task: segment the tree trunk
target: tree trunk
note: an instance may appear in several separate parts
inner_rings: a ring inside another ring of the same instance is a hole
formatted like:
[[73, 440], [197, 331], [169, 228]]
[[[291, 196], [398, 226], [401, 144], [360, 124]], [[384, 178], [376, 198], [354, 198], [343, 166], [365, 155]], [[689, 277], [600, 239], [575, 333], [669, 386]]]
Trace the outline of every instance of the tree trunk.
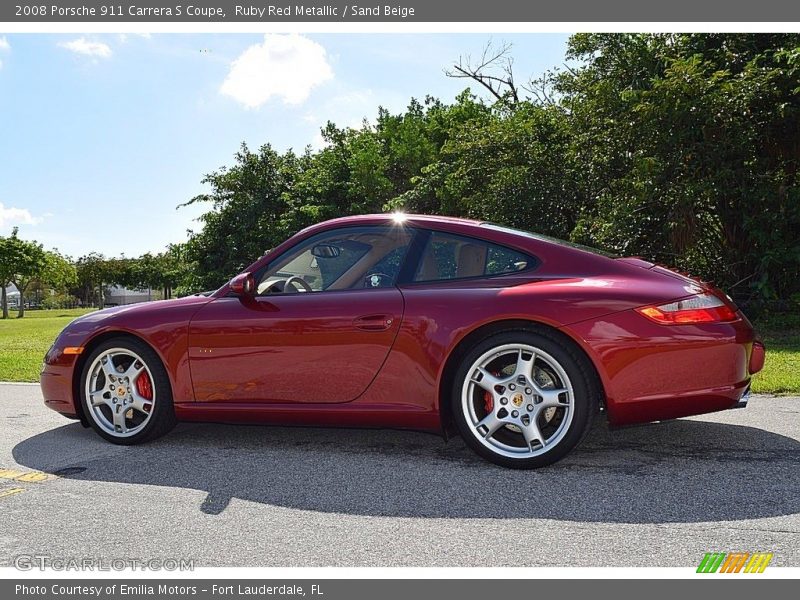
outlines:
[[6, 287], [5, 282], [2, 285], [2, 319], [9, 319], [8, 303]]
[[104, 307], [104, 289], [102, 283], [99, 287], [98, 292], [98, 308], [102, 310]]
[[24, 317], [25, 310], [24, 306], [25, 298], [25, 293], [31, 281], [18, 280], [13, 282], [17, 289], [19, 293], [19, 298], [18, 313], [17, 318], [21, 318]]

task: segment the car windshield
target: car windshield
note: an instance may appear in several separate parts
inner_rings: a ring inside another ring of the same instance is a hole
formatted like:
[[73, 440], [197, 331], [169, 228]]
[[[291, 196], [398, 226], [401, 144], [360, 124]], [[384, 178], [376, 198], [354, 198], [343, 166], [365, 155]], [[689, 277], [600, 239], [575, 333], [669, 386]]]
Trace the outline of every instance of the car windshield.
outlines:
[[559, 245], [576, 249], [614, 259], [620, 258], [620, 255], [612, 253], [599, 249], [581, 244], [563, 240], [542, 234], [535, 233], [491, 223], [481, 223], [482, 227], [499, 231], [515, 234], [542, 241], [553, 243]]
[[411, 238], [411, 231], [405, 228], [387, 227], [365, 227], [361, 226], [325, 232], [303, 242], [268, 265], [257, 277], [259, 295], [282, 293], [332, 291], [346, 289], [384, 287], [393, 286]]

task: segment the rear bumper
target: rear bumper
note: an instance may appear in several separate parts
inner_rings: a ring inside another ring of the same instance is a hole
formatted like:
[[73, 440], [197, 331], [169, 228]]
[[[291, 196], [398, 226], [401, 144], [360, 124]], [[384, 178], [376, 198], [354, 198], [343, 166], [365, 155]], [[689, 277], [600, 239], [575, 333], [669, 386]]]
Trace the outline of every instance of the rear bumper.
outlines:
[[744, 318], [734, 322], [677, 326], [658, 325], [631, 310], [604, 317], [598, 320], [573, 325], [569, 328], [586, 342], [603, 381], [609, 422], [613, 425], [620, 425], [677, 418], [729, 409], [746, 405], [751, 375], [761, 369], [764, 363], [764, 346], [756, 340], [752, 327]]
[[750, 374], [753, 375], [757, 373], [763, 369], [765, 362], [765, 346], [761, 341], [755, 340], [752, 345], [752, 349], [749, 361], [749, 365], [748, 369]]

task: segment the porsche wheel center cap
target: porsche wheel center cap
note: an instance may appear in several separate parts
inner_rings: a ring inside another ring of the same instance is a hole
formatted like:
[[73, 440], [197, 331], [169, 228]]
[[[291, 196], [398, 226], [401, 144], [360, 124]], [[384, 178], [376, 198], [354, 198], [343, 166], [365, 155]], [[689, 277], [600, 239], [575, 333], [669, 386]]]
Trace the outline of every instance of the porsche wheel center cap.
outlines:
[[517, 393], [512, 396], [511, 400], [512, 404], [516, 407], [521, 407], [524, 401], [524, 397], [522, 393]]

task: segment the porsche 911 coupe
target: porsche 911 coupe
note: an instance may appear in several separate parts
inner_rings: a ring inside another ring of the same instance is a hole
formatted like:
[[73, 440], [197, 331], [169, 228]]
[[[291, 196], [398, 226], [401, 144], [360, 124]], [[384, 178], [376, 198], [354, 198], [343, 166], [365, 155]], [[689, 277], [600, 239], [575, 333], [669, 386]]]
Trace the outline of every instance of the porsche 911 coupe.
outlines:
[[94, 430], [113, 444], [138, 444], [165, 434], [179, 421], [406, 428], [459, 434], [473, 450], [491, 462], [514, 468], [536, 468], [559, 460], [578, 444], [597, 418], [619, 425], [675, 418], [745, 406], [752, 376], [764, 366], [764, 349], [746, 318], [726, 295], [711, 285], [641, 259], [615, 257], [563, 241], [482, 222], [451, 218], [394, 214], [345, 217], [308, 227], [265, 255], [213, 294], [109, 308], [75, 319], [61, 333], [45, 357], [40, 383], [46, 405]]

